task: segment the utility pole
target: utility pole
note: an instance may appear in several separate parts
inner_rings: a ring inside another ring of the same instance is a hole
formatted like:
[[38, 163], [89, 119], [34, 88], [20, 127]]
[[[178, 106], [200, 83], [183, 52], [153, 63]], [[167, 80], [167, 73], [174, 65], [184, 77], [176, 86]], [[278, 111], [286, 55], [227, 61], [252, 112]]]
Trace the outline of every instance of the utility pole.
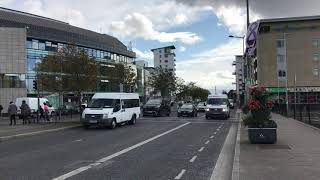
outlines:
[[246, 4], [247, 18], [247, 30], [248, 28], [250, 23], [249, 18], [249, 0], [246, 0]]

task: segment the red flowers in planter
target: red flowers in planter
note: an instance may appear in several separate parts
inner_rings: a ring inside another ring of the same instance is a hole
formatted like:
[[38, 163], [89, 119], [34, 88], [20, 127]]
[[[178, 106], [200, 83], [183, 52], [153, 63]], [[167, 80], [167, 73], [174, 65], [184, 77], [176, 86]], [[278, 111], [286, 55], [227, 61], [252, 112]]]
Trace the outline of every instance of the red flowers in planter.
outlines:
[[273, 103], [270, 101], [269, 100], [266, 104], [267, 108], [271, 109], [273, 107]]
[[255, 100], [249, 100], [248, 105], [249, 110], [257, 110], [261, 108], [261, 106], [259, 102]]

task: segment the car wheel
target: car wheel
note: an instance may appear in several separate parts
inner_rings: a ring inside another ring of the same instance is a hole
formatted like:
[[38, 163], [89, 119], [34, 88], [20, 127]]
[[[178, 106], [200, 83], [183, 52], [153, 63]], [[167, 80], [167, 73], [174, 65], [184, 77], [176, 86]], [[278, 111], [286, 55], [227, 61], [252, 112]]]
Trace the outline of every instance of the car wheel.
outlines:
[[129, 122], [130, 125], [135, 125], [136, 123], [136, 115], [133, 115], [130, 121]]
[[116, 122], [116, 121], [117, 120], [113, 119], [109, 127], [111, 129], [115, 129], [117, 125]]
[[210, 117], [206, 115], [205, 117], [208, 121], [209, 118]]

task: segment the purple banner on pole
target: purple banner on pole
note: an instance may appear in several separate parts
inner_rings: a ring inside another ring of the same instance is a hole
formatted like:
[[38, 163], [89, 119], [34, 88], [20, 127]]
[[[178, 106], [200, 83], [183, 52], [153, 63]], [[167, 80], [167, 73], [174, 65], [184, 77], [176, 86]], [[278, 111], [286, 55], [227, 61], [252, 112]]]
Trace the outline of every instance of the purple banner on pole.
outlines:
[[254, 54], [255, 48], [256, 50], [257, 36], [259, 25], [259, 21], [257, 21], [252, 23], [251, 23], [248, 28], [246, 36], [246, 47], [245, 56], [253, 56]]

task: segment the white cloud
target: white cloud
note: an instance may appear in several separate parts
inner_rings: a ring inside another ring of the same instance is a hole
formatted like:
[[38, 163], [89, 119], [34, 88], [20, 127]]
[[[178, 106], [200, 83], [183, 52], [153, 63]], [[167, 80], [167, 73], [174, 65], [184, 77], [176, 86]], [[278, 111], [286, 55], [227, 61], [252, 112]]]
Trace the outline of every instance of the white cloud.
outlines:
[[153, 24], [147, 17], [142, 14], [138, 13], [134, 13], [129, 15], [128, 15], [121, 21], [116, 21], [112, 22], [110, 28], [111, 32], [117, 36], [124, 37], [130, 37], [143, 38], [146, 40], [156, 40], [163, 43], [171, 42], [175, 42], [179, 41], [185, 44], [193, 44], [198, 42], [202, 40], [201, 39], [197, 34], [190, 32], [176, 32], [170, 33], [164, 32], [160, 32], [154, 29]]
[[187, 22], [187, 16], [185, 14], [181, 13], [179, 15], [178, 13], [175, 17], [175, 23], [179, 24], [183, 24]]
[[133, 50], [136, 54], [137, 55], [137, 59], [141, 59], [150, 61], [153, 60], [153, 53], [150, 51], [145, 51], [143, 52], [135, 48], [133, 48]]
[[185, 52], [186, 51], [186, 47], [182, 46], [179, 47], [179, 52]]
[[195, 82], [202, 87], [209, 89], [213, 89], [214, 85], [219, 89], [231, 89], [235, 87], [231, 83], [235, 81], [235, 77], [231, 73], [234, 72], [234, 67], [230, 64], [236, 59], [234, 55], [241, 54], [242, 48], [242, 41], [234, 39], [230, 40], [226, 44], [222, 44], [210, 50], [202, 52], [193, 56], [192, 58], [186, 61], [177, 61], [177, 76], [189, 81]]

